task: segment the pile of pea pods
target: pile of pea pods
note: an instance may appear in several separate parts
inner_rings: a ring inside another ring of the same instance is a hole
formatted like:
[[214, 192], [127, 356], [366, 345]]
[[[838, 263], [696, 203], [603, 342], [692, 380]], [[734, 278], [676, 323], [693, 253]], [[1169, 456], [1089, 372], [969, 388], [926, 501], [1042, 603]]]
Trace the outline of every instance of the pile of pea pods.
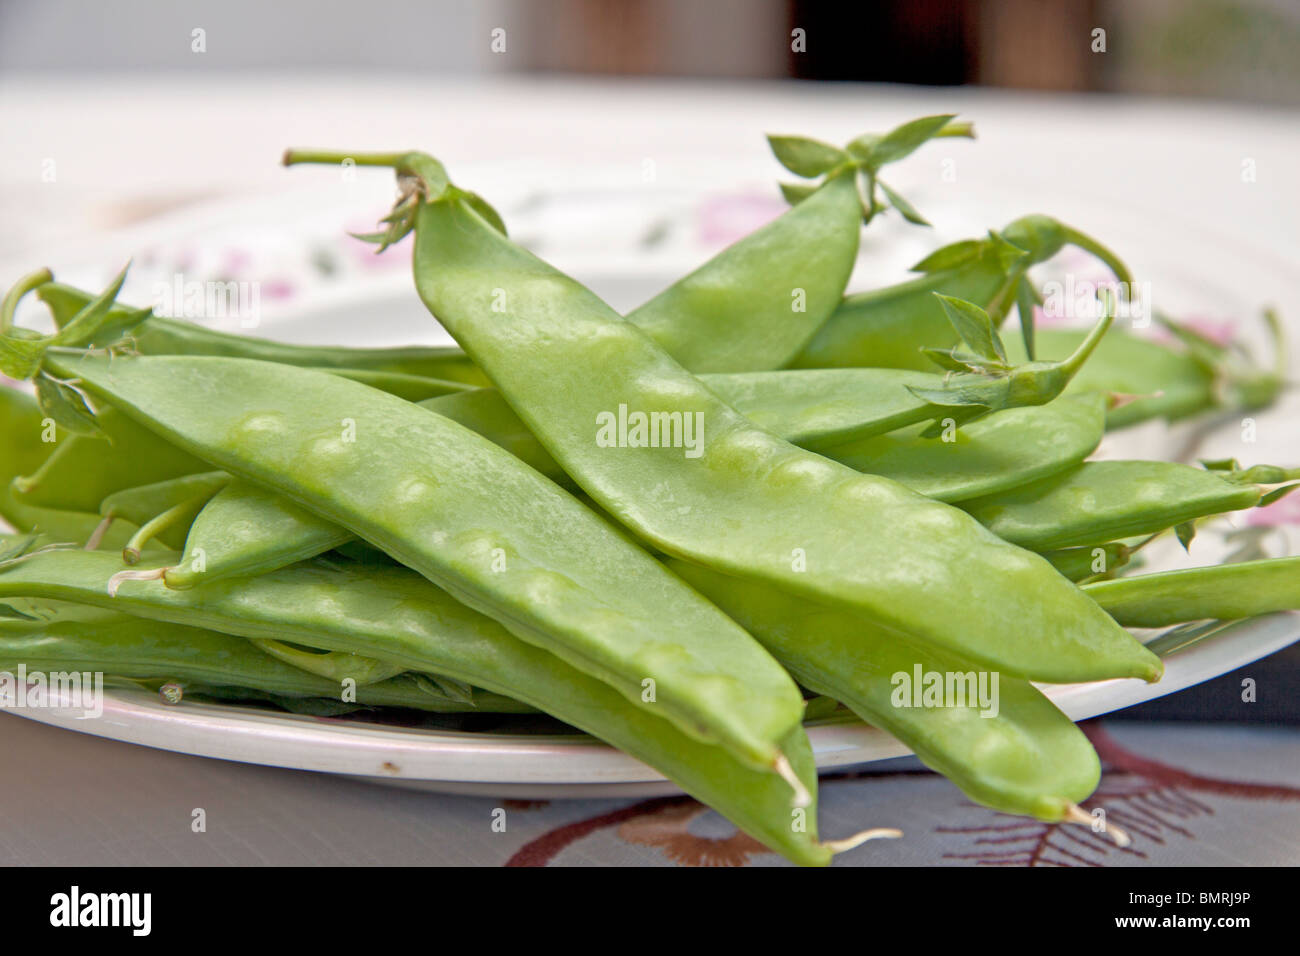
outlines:
[[[900, 836], [866, 806], [861, 833], [819, 836], [809, 719], [851, 714], [893, 735], [978, 804], [1051, 822], [1094, 822], [1080, 807], [1099, 783], [1099, 760], [1088, 740], [1036, 685], [1124, 679], [1159, 681], [1163, 663], [1128, 630], [1300, 608], [1300, 557], [1259, 558], [1182, 571], [1138, 574], [1140, 549], [1164, 534], [1189, 544], [1198, 522], [1273, 502], [1296, 485], [1300, 470], [1257, 463], [1088, 460], [1109, 428], [1267, 406], [1284, 386], [1284, 367], [1259, 367], [1168, 319], [1164, 342], [1125, 331], [1108, 292], [1091, 329], [1033, 331], [1039, 296], [1028, 271], [1071, 245], [1098, 258], [1124, 288], [1133, 281], [1122, 260], [1096, 240], [1045, 215], [1030, 215], [930, 254], [904, 282], [845, 296], [863, 225], [886, 213], [926, 222], [880, 175], [936, 137], [973, 135], [971, 127], [942, 114], [838, 146], [796, 136], [769, 137], [776, 158], [802, 182], [781, 187], [792, 207], [625, 316], [509, 238], [501, 215], [430, 156], [290, 150], [284, 161], [393, 168], [400, 198], [370, 239], [383, 249], [412, 235], [415, 292], [460, 348], [307, 347], [223, 332], [117, 302], [125, 273], [99, 294], [61, 285], [44, 269], [21, 279], [0, 305], [0, 372], [31, 387], [0, 387], [0, 514], [13, 531], [0, 539], [0, 668], [97, 670], [123, 686], [180, 688], [183, 697], [334, 714], [351, 710], [548, 715], [637, 757], [791, 861], [816, 866], [871, 838]], [[900, 675], [996, 676], [999, 705], [900, 694]], [[13, 322], [20, 299], [32, 292], [49, 308], [57, 331], [42, 336]], [[1021, 332], [1005, 341], [1000, 329], [1014, 306]]]

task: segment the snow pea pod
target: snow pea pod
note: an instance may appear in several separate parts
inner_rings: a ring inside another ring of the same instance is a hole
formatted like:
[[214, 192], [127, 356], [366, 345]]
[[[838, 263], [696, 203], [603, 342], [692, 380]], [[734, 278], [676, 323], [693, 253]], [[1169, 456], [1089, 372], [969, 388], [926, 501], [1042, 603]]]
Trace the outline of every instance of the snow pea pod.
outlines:
[[1137, 575], [1083, 585], [1084, 591], [1122, 625], [1138, 627], [1155, 627], [1208, 619], [1232, 620], [1285, 610], [1300, 610], [1300, 557], [1290, 557], [1245, 561], [1238, 563]]
[[889, 477], [926, 496], [946, 502], [956, 502], [1013, 488], [1075, 466], [1095, 450], [1105, 429], [1105, 399], [1099, 395], [1086, 395], [1073, 398], [1062, 398], [1043, 406], [1008, 409], [932, 438], [926, 438], [920, 425], [863, 440], [834, 445], [822, 453], [859, 471]]
[[[885, 369], [833, 369], [706, 375], [699, 379], [753, 422], [792, 442], [825, 441], [844, 434], [870, 434], [927, 417], [935, 407], [908, 391], [907, 386], [938, 387], [942, 377], [931, 373]], [[352, 537], [345, 529], [259, 487], [237, 480], [211, 500], [191, 526], [182, 564], [167, 571], [164, 579], [170, 587], [183, 588], [226, 576], [251, 574], [286, 565], [337, 548]], [[854, 467], [910, 484], [916, 482], [957, 495], [965, 482], [977, 495], [1049, 471], [1045, 461], [1064, 459], [1061, 468], [1084, 456], [1085, 451], [1074, 454], [1085, 441], [1082, 424], [1070, 441], [1065, 427], [1048, 436], [1061, 444], [1046, 447], [1035, 462], [1027, 449], [1015, 461], [992, 450], [996, 441], [978, 440], [961, 450], [961, 460], [972, 463], [964, 475], [949, 479], [924, 473], [926, 463], [947, 469], [955, 456], [929, 452], [930, 443], [916, 436], [920, 452], [872, 459], [857, 454], [857, 444], [830, 447], [822, 453]], [[573, 490], [574, 484], [495, 389], [483, 389], [439, 397], [419, 404], [477, 431], [560, 485]], [[976, 457], [987, 464], [1015, 464], [1021, 475], [977, 475]], [[984, 434], [977, 421], [962, 436]], [[1049, 422], [1070, 416], [1051, 411]]]
[[[154, 527], [148, 528], [148, 537], [157, 539], [173, 549], [183, 543], [189, 522], [208, 500], [229, 482], [229, 476], [221, 472], [202, 472], [122, 490], [106, 497], [100, 506], [101, 528], [105, 530], [111, 523], [121, 519], [136, 525], [143, 531], [153, 522]], [[174, 519], [160, 527], [157, 523], [159, 516], [175, 513]], [[85, 545], [92, 550], [99, 546], [101, 536], [95, 536]], [[137, 558], [142, 541], [125, 547], [134, 547]], [[184, 510], [176, 512], [179, 506], [186, 506]]]
[[799, 721], [803, 701], [789, 676], [740, 628], [561, 489], [489, 441], [448, 419], [358, 383], [310, 370], [245, 359], [167, 356], [108, 357], [50, 352], [44, 364], [173, 442], [224, 470], [264, 486], [346, 528], [505, 625], [638, 701], [653, 686], [651, 712], [761, 765], [781, 762], [778, 744]]
[[[486, 373], [543, 445], [580, 486], [611, 515], [658, 549], [732, 574], [751, 576], [824, 603], [859, 610], [877, 624], [953, 650], [1006, 672], [1038, 679], [1069, 681], [1125, 676], [1158, 679], [1161, 663], [1037, 556], [1007, 545], [947, 505], [926, 499], [889, 480], [861, 474], [784, 442], [751, 424], [585, 288], [506, 239], [448, 181], [440, 163], [422, 154], [349, 156], [359, 164], [396, 166], [409, 190], [394, 220], [406, 214], [416, 234], [415, 280], [426, 306]], [[610, 423], [621, 407], [683, 423], [666, 447], [615, 438]], [[505, 311], [486, 320], [484, 310], [495, 294]], [[1010, 633], [1002, 623], [1010, 613], [1021, 623]], [[325, 162], [333, 154], [311, 153], [304, 158]]]
[[1013, 221], [1000, 233], [991, 231], [986, 239], [962, 241], [942, 248], [912, 268], [923, 275], [896, 285], [847, 296], [800, 354], [789, 364], [797, 368], [872, 366], [925, 370], [932, 367], [920, 349], [947, 347], [957, 339], [933, 297], [936, 292], [977, 303], [1001, 320], [1014, 300], [1029, 267], [1052, 258], [1066, 245], [1076, 245], [1094, 254], [1109, 266], [1121, 282], [1132, 282], [1126, 267], [1110, 251], [1079, 231], [1044, 215], [1031, 215]]
[[1199, 518], [1259, 505], [1262, 494], [1257, 484], [1223, 473], [1170, 462], [1133, 460], [1086, 462], [1060, 473], [1002, 492], [962, 502], [961, 507], [1004, 540], [1039, 551], [1107, 543], [1122, 538], [1153, 533]]
[[[297, 366], [387, 373], [463, 383], [475, 387], [487, 386], [489, 382], [457, 348], [415, 346], [368, 349], [340, 346], [309, 346], [289, 344], [245, 335], [223, 332], [190, 322], [154, 315], [132, 326], [130, 333], [134, 350], [147, 355], [174, 355], [197, 354], [250, 358]], [[63, 284], [51, 282], [38, 287], [36, 294], [50, 309], [60, 328], [92, 299], [93, 295]], [[109, 322], [102, 331], [97, 344], [106, 344], [121, 335], [120, 326]], [[111, 313], [123, 321], [131, 318], [137, 311], [117, 303]]]
[[702, 266], [626, 316], [683, 366], [699, 373], [781, 368], [793, 358], [840, 303], [857, 255], [861, 215], [858, 193], [852, 176], [838, 176], [770, 223], [731, 246]]
[[[29, 670], [103, 673], [107, 682], [114, 678], [179, 684], [184, 692], [194, 687], [253, 690], [282, 697], [340, 700], [340, 683], [284, 663], [244, 639], [199, 628], [108, 612], [92, 617], [55, 613], [37, 621], [0, 621], [0, 670], [14, 671], [22, 664]], [[470, 705], [427, 693], [408, 675], [356, 687], [356, 703], [365, 706], [400, 707], [443, 713], [475, 712], [490, 713], [528, 712], [533, 709], [497, 694], [479, 693]]]
[[52, 453], [63, 434], [48, 421], [34, 397], [15, 388], [0, 385], [0, 446], [5, 450], [0, 478], [5, 486], [14, 477], [36, 470]]
[[123, 489], [211, 470], [209, 466], [110, 407], [96, 418], [104, 437], [74, 434], [59, 443], [55, 451], [33, 472], [12, 481], [12, 494], [19, 503], [31, 506], [97, 514], [101, 502], [108, 496]]
[[[113, 599], [103, 587], [113, 563], [95, 552], [52, 552], [38, 555], [0, 572], [0, 588], [5, 593], [35, 592], [110, 607], [155, 620], [172, 621], [248, 637], [270, 637], [402, 663], [410, 670], [440, 673], [532, 705], [643, 760], [758, 839], [797, 862], [818, 866], [828, 862], [837, 845], [817, 842], [814, 809], [792, 816], [789, 787], [780, 775], [736, 758], [728, 748], [701, 742], [646, 707], [537, 646], [518, 639], [498, 623], [460, 603], [408, 568], [373, 566], [333, 567], [312, 563], [181, 592], [168, 590], [156, 581], [126, 581]], [[804, 787], [815, 788], [817, 775], [803, 728], [795, 726], [779, 744]], [[791, 823], [806, 818], [806, 833]]]
[[1077, 582], [1090, 578], [1110, 576], [1129, 562], [1135, 549], [1122, 542], [1112, 542], [1088, 547], [1076, 547], [1044, 552], [1043, 557], [1068, 579]]
[[[728, 576], [688, 562], [670, 561], [669, 566], [751, 631], [805, 687], [841, 701], [870, 724], [891, 733], [978, 803], [1009, 813], [1025, 814], [1044, 820], [1079, 819], [1078, 803], [1093, 792], [1101, 775], [1098, 757], [1083, 733], [1029, 682], [1002, 675], [980, 675], [978, 666], [945, 652], [904, 640], [842, 610], [821, 607], [755, 581]], [[958, 686], [952, 675], [972, 678], [960, 698], [919, 707], [921, 684], [936, 674], [950, 687]], [[982, 702], [976, 699], [980, 679], [986, 696]]]
[[382, 370], [324, 368], [320, 370], [362, 383], [413, 402], [418, 402], [434, 397], [475, 390], [477, 386], [461, 382]]
[[[1113, 327], [1098, 345], [1089, 361], [1079, 372], [1067, 388], [1067, 393], [1076, 394], [1090, 391], [1135, 396], [1132, 400], [1117, 404], [1107, 412], [1107, 426], [1113, 430], [1154, 418], [1178, 420], [1216, 405], [1215, 375], [1189, 354]], [[1036, 335], [1038, 354], [1043, 357], [1069, 354], [1081, 339], [1082, 332], [1069, 329], [1042, 329]], [[1008, 358], [1016, 362], [1024, 357], [1023, 344], [1014, 340], [1007, 343]]]

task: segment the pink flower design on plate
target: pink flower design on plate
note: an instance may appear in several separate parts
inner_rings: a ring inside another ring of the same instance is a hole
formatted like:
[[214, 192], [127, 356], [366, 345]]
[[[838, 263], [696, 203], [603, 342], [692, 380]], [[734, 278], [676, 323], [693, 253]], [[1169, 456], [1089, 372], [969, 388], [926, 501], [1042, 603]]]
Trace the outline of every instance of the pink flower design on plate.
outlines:
[[1286, 525], [1300, 525], [1300, 491], [1295, 491], [1265, 507], [1253, 509], [1247, 512], [1246, 519], [1248, 525], [1256, 526], [1275, 527]]
[[714, 197], [705, 201], [701, 206], [698, 213], [699, 240], [706, 245], [724, 245], [736, 241], [779, 216], [787, 207], [784, 202], [770, 195], [755, 193], [747, 193]]

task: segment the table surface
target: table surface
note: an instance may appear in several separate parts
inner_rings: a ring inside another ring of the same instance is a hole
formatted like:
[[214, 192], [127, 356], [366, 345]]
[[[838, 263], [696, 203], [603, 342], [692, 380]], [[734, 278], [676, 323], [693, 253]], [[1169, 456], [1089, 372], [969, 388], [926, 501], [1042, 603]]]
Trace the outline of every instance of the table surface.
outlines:
[[[101, 256], [123, 232], [199, 201], [273, 194], [286, 186], [276, 158], [287, 143], [386, 149], [405, 145], [435, 148], [448, 165], [491, 162], [564, 169], [575, 183], [591, 170], [626, 164], [630, 173], [652, 160], [660, 178], [689, 183], [702, 167], [734, 166], [737, 178], [755, 183], [773, 175], [759, 132], [800, 132], [837, 142], [927, 112], [958, 112], [976, 121], [988, 147], [954, 152], [960, 167], [954, 200], [1023, 182], [1027, 194], [1060, 197], [1051, 211], [1086, 219], [1098, 196], [1123, 206], [1136, 221], [1157, 216], [1292, 268], [1300, 258], [1300, 183], [1293, 174], [1300, 133], [1294, 114], [1194, 103], [789, 83], [708, 84], [492, 78], [468, 81], [431, 77], [200, 77], [177, 75], [66, 80], [11, 75], [0, 81], [0, 200], [8, 227], [0, 236], [0, 282], [34, 268]], [[16, 864], [677, 864], [772, 865], [781, 861], [687, 798], [526, 802], [422, 794], [359, 781], [173, 754], [53, 729], [6, 714], [0, 721], [0, 749], [7, 778], [0, 813], [0, 860]], [[1293, 864], [1300, 860], [1300, 730], [1284, 726], [1109, 721], [1089, 726], [1108, 769], [1095, 802], [1135, 835], [1131, 850], [1117, 851], [1081, 828], [1051, 828], [972, 806], [948, 783], [908, 759], [826, 779], [822, 793], [822, 833], [834, 838], [867, 826], [900, 826], [906, 839], [871, 843], [838, 859], [839, 865], [990, 865]], [[939, 158], [900, 168], [897, 185], [935, 189]], [[1295, 272], [1248, 290], [1254, 302], [1284, 297]], [[505, 833], [492, 828], [496, 810], [505, 809]], [[192, 827], [197, 809], [204, 810], [205, 831]]]

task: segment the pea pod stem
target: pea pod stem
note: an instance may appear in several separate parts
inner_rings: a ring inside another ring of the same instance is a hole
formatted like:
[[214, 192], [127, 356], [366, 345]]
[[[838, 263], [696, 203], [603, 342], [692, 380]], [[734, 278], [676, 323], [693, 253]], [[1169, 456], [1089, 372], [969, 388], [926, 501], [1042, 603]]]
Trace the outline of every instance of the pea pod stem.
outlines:
[[1060, 227], [1066, 242], [1084, 250], [1098, 259], [1113, 273], [1127, 295], [1133, 284], [1132, 276], [1127, 267], [1115, 253], [1094, 238], [1062, 223]]
[[145, 546], [160, 534], [173, 527], [189, 523], [202, 507], [212, 496], [214, 492], [199, 494], [188, 500], [180, 502], [163, 511], [142, 525], [128, 541], [122, 552], [124, 562], [133, 565], [137, 563]]
[[19, 301], [30, 292], [49, 282], [53, 281], [53, 276], [49, 269], [42, 269], [31, 272], [20, 278], [14, 286], [10, 288], [0, 303], [0, 335], [9, 335], [13, 327], [13, 320]]
[[[1097, 820], [1076, 804], [1070, 804], [1064, 821], [1093, 828]], [[1125, 830], [1107, 821], [1101, 829], [1120, 848], [1128, 847], [1131, 843], [1131, 839]]]

